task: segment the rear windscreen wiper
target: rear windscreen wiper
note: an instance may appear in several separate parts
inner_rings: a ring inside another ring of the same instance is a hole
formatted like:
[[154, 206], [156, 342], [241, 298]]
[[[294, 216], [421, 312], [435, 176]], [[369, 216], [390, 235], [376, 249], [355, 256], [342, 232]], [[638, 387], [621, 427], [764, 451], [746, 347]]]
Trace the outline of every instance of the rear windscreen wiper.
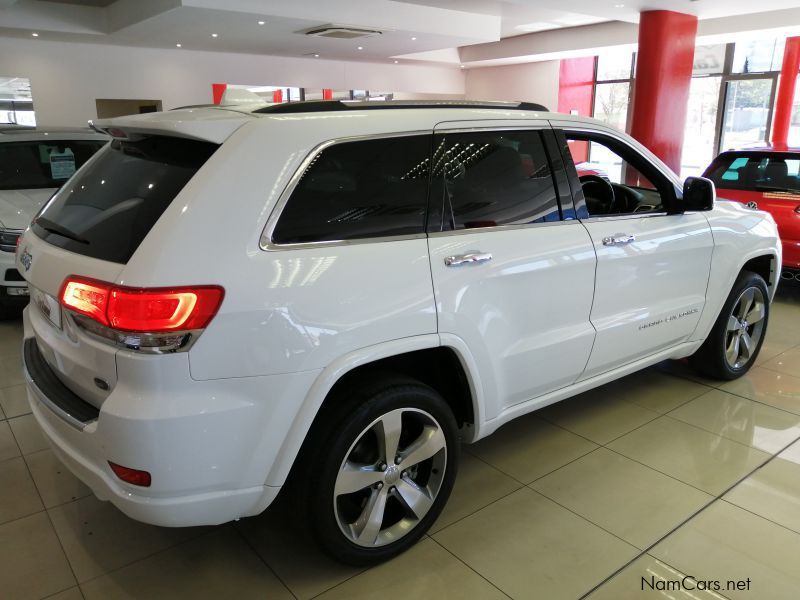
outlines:
[[89, 241], [81, 237], [77, 234], [66, 228], [44, 217], [41, 217], [35, 220], [35, 224], [50, 232], [83, 244], [89, 244]]

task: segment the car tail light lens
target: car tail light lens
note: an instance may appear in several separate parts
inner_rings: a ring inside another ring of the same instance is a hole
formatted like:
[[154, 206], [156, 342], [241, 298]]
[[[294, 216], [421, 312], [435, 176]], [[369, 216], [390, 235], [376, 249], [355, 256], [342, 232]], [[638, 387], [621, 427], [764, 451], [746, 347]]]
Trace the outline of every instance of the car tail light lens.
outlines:
[[108, 460], [108, 463], [115, 474], [118, 478], [127, 483], [143, 487], [150, 487], [151, 483], [151, 474], [146, 471], [134, 469], [116, 464]]
[[224, 289], [218, 286], [196, 286], [169, 288], [135, 288], [115, 285], [82, 277], [70, 276], [65, 280], [60, 297], [61, 305], [74, 313], [76, 323], [91, 332], [129, 348], [154, 351], [175, 350], [185, 348], [188, 341], [197, 337], [215, 315], [224, 297]]

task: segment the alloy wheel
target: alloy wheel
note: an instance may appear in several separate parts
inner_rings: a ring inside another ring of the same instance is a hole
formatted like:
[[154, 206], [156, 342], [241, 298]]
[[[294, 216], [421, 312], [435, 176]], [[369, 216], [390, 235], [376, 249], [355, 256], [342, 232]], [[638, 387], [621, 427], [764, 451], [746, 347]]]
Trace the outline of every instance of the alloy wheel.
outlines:
[[765, 298], [763, 293], [758, 287], [749, 287], [743, 291], [733, 305], [732, 312], [728, 319], [725, 341], [725, 357], [728, 365], [733, 369], [741, 369], [751, 361], [760, 343], [764, 330], [766, 310], [765, 305]]

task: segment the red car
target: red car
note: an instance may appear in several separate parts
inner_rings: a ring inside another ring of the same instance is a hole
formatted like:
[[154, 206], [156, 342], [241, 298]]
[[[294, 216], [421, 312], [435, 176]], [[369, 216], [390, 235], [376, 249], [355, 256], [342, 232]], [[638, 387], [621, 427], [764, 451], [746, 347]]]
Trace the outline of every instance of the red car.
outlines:
[[777, 223], [783, 246], [783, 263], [782, 278], [800, 280], [800, 148], [772, 145], [761, 147], [727, 151], [720, 154], [705, 171], [704, 175], [715, 183], [719, 198], [741, 202], [752, 208], [770, 212]]

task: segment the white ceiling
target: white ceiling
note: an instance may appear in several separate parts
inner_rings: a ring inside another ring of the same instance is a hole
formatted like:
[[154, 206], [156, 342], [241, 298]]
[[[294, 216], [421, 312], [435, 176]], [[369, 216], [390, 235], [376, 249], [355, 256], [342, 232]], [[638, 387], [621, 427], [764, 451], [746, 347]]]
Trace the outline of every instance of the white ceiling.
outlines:
[[[0, 0], [0, 35], [29, 38], [38, 32], [37, 40], [92, 42], [131, 46], [292, 56], [319, 56], [320, 60], [332, 59], [394, 62], [423, 61], [457, 64], [466, 59], [457, 48], [495, 43], [502, 39], [558, 29], [614, 21], [637, 23], [641, 10], [666, 9], [696, 14], [703, 20], [798, 7], [796, 0], [521, 0], [293, 0], [65, 0]], [[304, 30], [326, 24], [344, 25], [380, 30], [382, 34], [355, 40], [314, 38], [303, 34]]]

